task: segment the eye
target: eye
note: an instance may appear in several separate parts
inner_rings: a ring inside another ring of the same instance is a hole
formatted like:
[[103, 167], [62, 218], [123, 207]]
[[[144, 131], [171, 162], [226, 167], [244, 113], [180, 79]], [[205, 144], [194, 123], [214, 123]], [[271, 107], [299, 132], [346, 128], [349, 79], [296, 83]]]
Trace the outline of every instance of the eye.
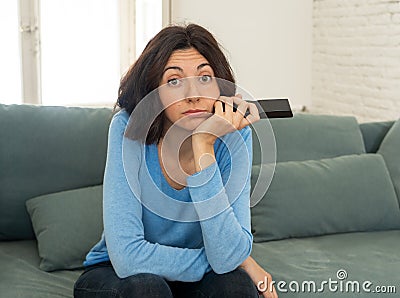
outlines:
[[209, 75], [202, 75], [199, 79], [201, 83], [207, 83], [211, 81], [212, 79], [213, 78]]
[[181, 81], [176, 78], [172, 78], [174, 79], [169, 79], [167, 82], [168, 85], [171, 86], [176, 87], [174, 86], [179, 86], [181, 83]]

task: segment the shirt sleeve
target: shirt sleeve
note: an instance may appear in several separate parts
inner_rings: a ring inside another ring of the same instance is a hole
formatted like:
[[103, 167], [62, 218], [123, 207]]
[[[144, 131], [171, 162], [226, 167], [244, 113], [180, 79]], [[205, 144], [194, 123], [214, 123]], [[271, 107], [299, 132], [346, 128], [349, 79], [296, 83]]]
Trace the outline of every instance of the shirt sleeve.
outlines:
[[[151, 273], [160, 275], [168, 280], [191, 281], [201, 280], [204, 274], [211, 269], [206, 256], [204, 247], [199, 249], [179, 248], [147, 242], [144, 237], [144, 228], [142, 220], [142, 205], [134, 194], [140, 192], [139, 178], [135, 178], [132, 184], [131, 177], [128, 183], [123, 166], [123, 136], [127, 120], [117, 114], [112, 119], [109, 130], [107, 158], [104, 177], [103, 198], [104, 235], [109, 256], [118, 277], [123, 278], [139, 273]], [[140, 144], [136, 156], [132, 156], [133, 163], [139, 165], [141, 154]], [[130, 187], [136, 188], [133, 192]]]
[[251, 233], [250, 212], [250, 180], [252, 160], [252, 137], [251, 128], [247, 127], [241, 131], [230, 135], [225, 141], [230, 157], [230, 161], [225, 161], [218, 166], [217, 162], [187, 178], [189, 188], [192, 200], [195, 204], [196, 211], [201, 219], [201, 225], [204, 245], [208, 261], [214, 271], [219, 274], [230, 272], [239, 266], [251, 253], [253, 237]]

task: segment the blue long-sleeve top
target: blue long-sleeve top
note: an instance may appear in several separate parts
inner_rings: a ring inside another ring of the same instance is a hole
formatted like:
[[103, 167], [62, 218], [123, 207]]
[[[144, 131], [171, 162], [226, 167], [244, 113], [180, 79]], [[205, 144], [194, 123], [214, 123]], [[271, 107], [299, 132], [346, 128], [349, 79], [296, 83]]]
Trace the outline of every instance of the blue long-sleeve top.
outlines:
[[103, 217], [104, 229], [101, 239], [87, 254], [84, 266], [110, 260], [117, 275], [123, 278], [139, 273], [151, 273], [160, 275], [168, 280], [189, 281], [200, 281], [204, 274], [212, 270], [219, 274], [230, 272], [240, 265], [250, 254], [252, 247], [252, 237], [250, 225], [250, 183], [252, 148], [251, 129], [247, 127], [217, 139], [214, 145], [216, 160], [213, 164], [187, 178], [187, 185], [179, 191], [170, 186], [162, 173], [156, 144], [146, 145], [139, 141], [129, 139], [123, 136], [129, 120], [129, 114], [123, 109], [113, 116], [108, 132], [108, 146], [103, 188]]

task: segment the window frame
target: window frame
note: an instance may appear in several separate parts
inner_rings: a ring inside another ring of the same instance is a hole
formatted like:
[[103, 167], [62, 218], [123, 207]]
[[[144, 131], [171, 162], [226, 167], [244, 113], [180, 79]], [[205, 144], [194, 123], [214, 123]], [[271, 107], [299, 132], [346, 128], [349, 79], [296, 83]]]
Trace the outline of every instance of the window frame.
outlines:
[[40, 39], [40, 29], [39, 0], [19, 0], [19, 25], [20, 33], [21, 53], [22, 99], [22, 103], [41, 104], [41, 77], [40, 66], [41, 62]]

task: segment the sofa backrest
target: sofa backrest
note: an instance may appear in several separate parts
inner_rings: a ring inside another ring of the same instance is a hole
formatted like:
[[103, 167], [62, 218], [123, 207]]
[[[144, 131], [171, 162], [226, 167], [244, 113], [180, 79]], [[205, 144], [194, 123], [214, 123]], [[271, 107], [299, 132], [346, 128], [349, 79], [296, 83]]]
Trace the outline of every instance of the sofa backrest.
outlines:
[[25, 201], [36, 196], [93, 185], [102, 184], [106, 157], [108, 128], [112, 115], [112, 110], [107, 108], [95, 108], [61, 107], [22, 105], [6, 105], [0, 104], [0, 230], [0, 240], [25, 239], [33, 239], [34, 235], [29, 217], [25, 205]]
[[[260, 149], [253, 129], [253, 144], [254, 148], [252, 175], [252, 230], [255, 242], [259, 242], [296, 237], [308, 237], [336, 233], [400, 229], [400, 209], [394, 186], [395, 181], [399, 186], [398, 155], [398, 131], [393, 133], [394, 121], [358, 124], [354, 117], [304, 114], [297, 114], [291, 119], [271, 119], [270, 123], [275, 136], [277, 157], [275, 164], [260, 162]], [[380, 151], [386, 140], [387, 145], [386, 156]], [[260, 120], [256, 125], [267, 126], [266, 120]], [[386, 164], [393, 165], [392, 171]], [[392, 131], [391, 141], [387, 140]], [[266, 131], [266, 136], [271, 135]]]
[[[25, 105], [0, 105], [0, 240], [33, 239], [34, 235], [25, 204], [28, 199], [46, 194], [100, 184], [102, 183], [106, 158], [108, 127], [112, 117], [111, 109], [103, 108], [53, 107]], [[297, 114], [291, 119], [270, 119], [276, 141], [279, 161], [330, 158], [343, 155], [376, 152], [382, 139], [393, 124], [393, 121], [358, 124], [354, 117], [345, 117], [304, 114]], [[255, 142], [253, 163], [258, 165], [260, 157], [259, 145]], [[255, 124], [260, 126], [264, 125], [262, 120]]]
[[258, 135], [254, 132], [263, 132], [262, 126], [267, 126], [266, 121], [270, 121], [276, 144], [276, 162], [289, 161], [297, 161], [329, 158], [351, 154], [360, 154], [365, 153], [365, 149], [362, 135], [358, 124], [355, 118], [350, 116], [317, 115], [316, 114], [295, 114], [293, 118], [262, 119], [254, 124], [253, 135], [253, 164], [259, 164], [261, 161], [261, 151], [259, 139], [270, 135], [267, 129], [265, 135]]

